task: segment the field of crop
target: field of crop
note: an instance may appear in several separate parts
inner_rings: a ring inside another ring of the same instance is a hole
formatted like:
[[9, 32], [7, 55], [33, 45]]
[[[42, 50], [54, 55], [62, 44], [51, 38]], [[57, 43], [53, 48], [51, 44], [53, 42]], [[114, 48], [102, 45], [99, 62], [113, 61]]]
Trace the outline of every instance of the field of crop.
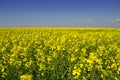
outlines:
[[120, 29], [118, 28], [110, 28], [112, 29], [104, 28], [103, 29], [97, 28], [92, 28], [94, 29], [86, 28], [87, 29], [82, 28], [78, 29], [72, 28], [57, 29], [57, 28], [17, 28], [5, 28], [0, 28], [0, 80], [119, 80], [120, 78]]

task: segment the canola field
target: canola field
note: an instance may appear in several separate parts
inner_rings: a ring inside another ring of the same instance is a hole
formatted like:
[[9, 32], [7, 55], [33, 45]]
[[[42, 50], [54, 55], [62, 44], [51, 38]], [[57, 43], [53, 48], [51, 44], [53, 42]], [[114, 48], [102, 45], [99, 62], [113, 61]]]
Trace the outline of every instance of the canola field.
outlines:
[[120, 80], [120, 29], [118, 28], [0, 28], [0, 80]]

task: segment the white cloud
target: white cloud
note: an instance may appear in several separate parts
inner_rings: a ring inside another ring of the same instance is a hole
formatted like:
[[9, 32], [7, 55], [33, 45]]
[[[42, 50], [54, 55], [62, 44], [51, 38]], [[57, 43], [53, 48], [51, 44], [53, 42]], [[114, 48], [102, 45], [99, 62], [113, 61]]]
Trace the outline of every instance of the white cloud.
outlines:
[[120, 18], [116, 18], [111, 21], [113, 22], [120, 22]]
[[120, 18], [115, 18], [114, 21], [116, 22], [120, 22]]
[[93, 20], [87, 20], [87, 22], [93, 22]]

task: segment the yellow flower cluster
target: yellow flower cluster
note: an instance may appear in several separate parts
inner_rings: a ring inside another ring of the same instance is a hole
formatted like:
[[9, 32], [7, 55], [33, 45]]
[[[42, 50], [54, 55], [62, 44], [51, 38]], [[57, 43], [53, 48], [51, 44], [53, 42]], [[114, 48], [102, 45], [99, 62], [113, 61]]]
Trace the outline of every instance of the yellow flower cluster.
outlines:
[[120, 78], [120, 29], [111, 28], [111, 29], [107, 28], [105, 29], [97, 28], [99, 29], [70, 28], [57, 28], [33, 28], [27, 29], [29, 28], [22, 28], [14, 29], [7, 28], [9, 29], [0, 29], [0, 80], [59, 80], [111, 80], [119, 80]]
[[24, 74], [26, 75], [21, 75], [20, 78], [20, 80], [33, 80], [32, 77], [32, 75]]

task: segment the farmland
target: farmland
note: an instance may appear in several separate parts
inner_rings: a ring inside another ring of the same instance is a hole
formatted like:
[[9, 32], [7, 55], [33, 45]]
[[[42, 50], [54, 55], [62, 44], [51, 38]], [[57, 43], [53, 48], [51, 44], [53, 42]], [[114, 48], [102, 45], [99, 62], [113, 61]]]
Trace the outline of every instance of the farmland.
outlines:
[[120, 29], [118, 28], [0, 28], [0, 80], [119, 80], [120, 78]]

